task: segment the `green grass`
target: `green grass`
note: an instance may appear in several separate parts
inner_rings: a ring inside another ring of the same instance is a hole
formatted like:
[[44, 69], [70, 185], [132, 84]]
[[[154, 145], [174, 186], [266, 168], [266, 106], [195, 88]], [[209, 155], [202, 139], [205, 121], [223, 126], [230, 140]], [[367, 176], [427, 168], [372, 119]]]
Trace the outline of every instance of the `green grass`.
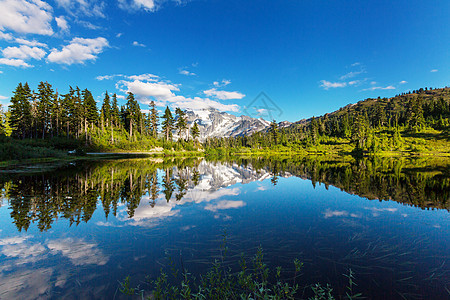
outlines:
[[242, 253], [238, 271], [226, 266], [224, 262], [228, 251], [226, 244], [226, 237], [220, 249], [220, 259], [216, 259], [206, 272], [196, 277], [184, 269], [181, 258], [181, 270], [177, 268], [171, 257], [168, 258], [169, 269], [161, 269], [159, 275], [154, 279], [146, 278], [151, 287], [150, 292], [139, 287], [132, 287], [130, 275], [119, 283], [119, 291], [126, 295], [138, 295], [143, 298], [159, 300], [166, 299], [215, 299], [219, 300], [226, 299], [298, 299], [309, 293], [312, 300], [354, 299], [362, 299], [362, 294], [355, 291], [356, 287], [354, 272], [350, 269], [348, 274], [343, 274], [347, 279], [347, 286], [344, 295], [339, 295], [336, 299], [334, 290], [329, 284], [323, 285], [319, 283], [306, 287], [301, 284], [301, 272], [304, 265], [297, 259], [293, 260], [292, 267], [285, 271], [282, 267], [270, 268], [264, 261], [264, 254], [262, 248], [258, 248], [256, 254], [248, 261]]

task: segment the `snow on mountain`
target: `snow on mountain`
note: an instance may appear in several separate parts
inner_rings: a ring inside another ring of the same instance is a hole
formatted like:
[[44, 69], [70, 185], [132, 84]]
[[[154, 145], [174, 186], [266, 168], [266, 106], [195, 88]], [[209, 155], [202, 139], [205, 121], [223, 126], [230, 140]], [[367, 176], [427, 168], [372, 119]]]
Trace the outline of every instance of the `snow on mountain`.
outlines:
[[264, 130], [270, 126], [271, 123], [261, 118], [258, 119], [247, 116], [240, 116], [238, 117], [228, 113], [219, 111], [213, 108], [207, 108], [209, 109], [195, 110], [186, 110], [187, 121], [189, 129], [193, 125], [193, 121], [197, 123], [200, 131], [200, 135], [199, 139], [202, 141], [209, 137], [233, 137], [237, 136], [250, 135], [256, 132]]

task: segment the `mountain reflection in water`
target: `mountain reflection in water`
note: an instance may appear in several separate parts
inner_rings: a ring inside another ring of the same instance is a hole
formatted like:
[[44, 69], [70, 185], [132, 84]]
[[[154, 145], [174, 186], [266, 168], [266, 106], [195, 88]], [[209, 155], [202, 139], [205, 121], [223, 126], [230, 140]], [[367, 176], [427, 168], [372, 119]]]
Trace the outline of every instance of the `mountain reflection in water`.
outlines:
[[396, 299], [400, 297], [421, 299], [446, 297], [450, 282], [449, 255], [450, 251], [449, 212], [450, 175], [449, 166], [444, 160], [438, 161], [389, 159], [365, 159], [350, 163], [346, 162], [295, 158], [238, 158], [208, 161], [198, 158], [183, 159], [136, 159], [81, 162], [49, 172], [0, 175], [1, 204], [0, 213], [0, 299], [25, 298], [77, 298], [89, 299], [117, 297], [117, 281], [130, 274], [140, 282], [148, 275], [155, 276], [161, 268], [169, 265], [165, 258], [168, 253], [178, 261], [180, 256], [185, 266], [194, 273], [204, 272], [217, 256], [223, 228], [227, 229], [230, 255], [228, 264], [233, 267], [242, 251], [251, 256], [261, 244], [269, 266], [281, 265], [289, 271], [293, 258], [299, 258], [305, 265], [301, 278], [305, 285], [319, 282], [332, 284], [337, 294], [345, 294], [343, 275], [350, 268], [355, 271], [359, 291], [372, 299]]

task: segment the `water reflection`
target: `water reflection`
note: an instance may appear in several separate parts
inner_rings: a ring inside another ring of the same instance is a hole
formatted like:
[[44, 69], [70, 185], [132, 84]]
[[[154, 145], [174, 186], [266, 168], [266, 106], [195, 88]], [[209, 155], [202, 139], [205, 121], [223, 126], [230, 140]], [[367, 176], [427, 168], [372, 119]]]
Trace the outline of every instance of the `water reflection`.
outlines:
[[[106, 220], [111, 213], [132, 225], [150, 225], [149, 220], [178, 215], [178, 211], [174, 209], [179, 204], [207, 202], [228, 195], [237, 195], [240, 189], [220, 189], [228, 186], [255, 181], [260, 181], [270, 178], [272, 184], [276, 185], [280, 177], [294, 176], [310, 180], [314, 186], [318, 183], [335, 186], [347, 192], [371, 199], [390, 200], [423, 208], [450, 209], [450, 168], [446, 165], [428, 165], [413, 167], [418, 162], [407, 162], [399, 159], [383, 160], [361, 160], [355, 163], [347, 163], [300, 159], [236, 159], [230, 162], [204, 162], [202, 159], [152, 160], [144, 159], [101, 162], [71, 166], [52, 173], [5, 176], [1, 178], [0, 185], [11, 209], [11, 216], [18, 230], [27, 230], [33, 222], [42, 231], [49, 230], [56, 219], [63, 218], [76, 225], [90, 220], [100, 200]], [[216, 212], [226, 208], [241, 207], [246, 204], [242, 202], [225, 201], [208, 206], [204, 209]], [[348, 211], [329, 211], [326, 216], [349, 215]], [[120, 206], [126, 206], [126, 215], [117, 213]], [[108, 225], [107, 221], [98, 224]], [[151, 205], [139, 205], [144, 202]], [[379, 213], [373, 210], [374, 215]]]
[[[251, 252], [262, 244], [271, 265], [289, 266], [296, 257], [305, 263], [304, 283], [331, 282], [340, 294], [344, 293], [341, 274], [350, 268], [357, 273], [361, 291], [373, 298], [436, 298], [446, 295], [444, 287], [449, 286], [449, 233], [448, 229], [449, 167], [445, 162], [398, 160], [363, 160], [351, 163], [321, 160], [286, 158], [235, 159], [223, 161], [194, 158], [172, 160], [137, 159], [78, 163], [52, 172], [36, 174], [3, 174], [0, 179], [2, 198], [0, 217], [0, 298], [114, 298], [117, 282], [129, 274], [144, 280], [146, 274], [155, 274], [166, 264], [163, 253], [182, 254], [184, 264], [191, 270], [203, 270], [217, 257], [214, 251], [220, 243], [217, 237], [225, 225], [229, 230], [230, 266], [242, 251]], [[370, 201], [348, 194], [356, 194], [366, 198], [392, 201]]]

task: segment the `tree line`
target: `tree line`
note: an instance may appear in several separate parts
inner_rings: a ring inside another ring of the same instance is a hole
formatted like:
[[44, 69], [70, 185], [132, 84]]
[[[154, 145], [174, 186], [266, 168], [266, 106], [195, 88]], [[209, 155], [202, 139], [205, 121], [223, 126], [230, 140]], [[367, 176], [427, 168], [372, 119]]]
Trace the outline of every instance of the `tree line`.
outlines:
[[15, 139], [48, 139], [59, 137], [82, 140], [89, 145], [94, 145], [99, 142], [104, 144], [119, 145], [125, 142], [138, 142], [142, 140], [151, 141], [152, 146], [158, 146], [172, 142], [174, 132], [178, 133], [178, 141], [182, 143], [190, 139], [197, 140], [200, 132], [198, 126], [195, 121], [189, 129], [185, 111], [176, 108], [174, 117], [168, 106], [163, 115], [159, 117], [155, 102], [150, 101], [148, 113], [142, 112], [141, 108], [133, 93], [128, 93], [125, 105], [119, 105], [118, 97], [115, 93], [110, 96], [106, 91], [100, 108], [98, 108], [92, 92], [87, 89], [82, 90], [78, 87], [69, 87], [68, 93], [60, 94], [47, 82], [39, 82], [36, 91], [32, 91], [28, 84], [19, 83], [11, 98], [11, 104], [6, 112], [0, 110], [0, 134], [9, 135]]
[[317, 147], [323, 144], [329, 144], [338, 141], [349, 141], [356, 152], [366, 151], [375, 152], [381, 149], [394, 148], [401, 146], [402, 142], [402, 135], [413, 135], [431, 129], [438, 130], [448, 134], [450, 123], [450, 88], [435, 89], [429, 88], [416, 90], [389, 98], [366, 99], [355, 104], [344, 107], [335, 112], [312, 118], [294, 123], [289, 126], [280, 128], [279, 124], [274, 119], [267, 131], [257, 132], [249, 136], [245, 136], [229, 138], [211, 138], [205, 141], [206, 149], [231, 148], [239, 148], [262, 149], [282, 147], [299, 148]]

